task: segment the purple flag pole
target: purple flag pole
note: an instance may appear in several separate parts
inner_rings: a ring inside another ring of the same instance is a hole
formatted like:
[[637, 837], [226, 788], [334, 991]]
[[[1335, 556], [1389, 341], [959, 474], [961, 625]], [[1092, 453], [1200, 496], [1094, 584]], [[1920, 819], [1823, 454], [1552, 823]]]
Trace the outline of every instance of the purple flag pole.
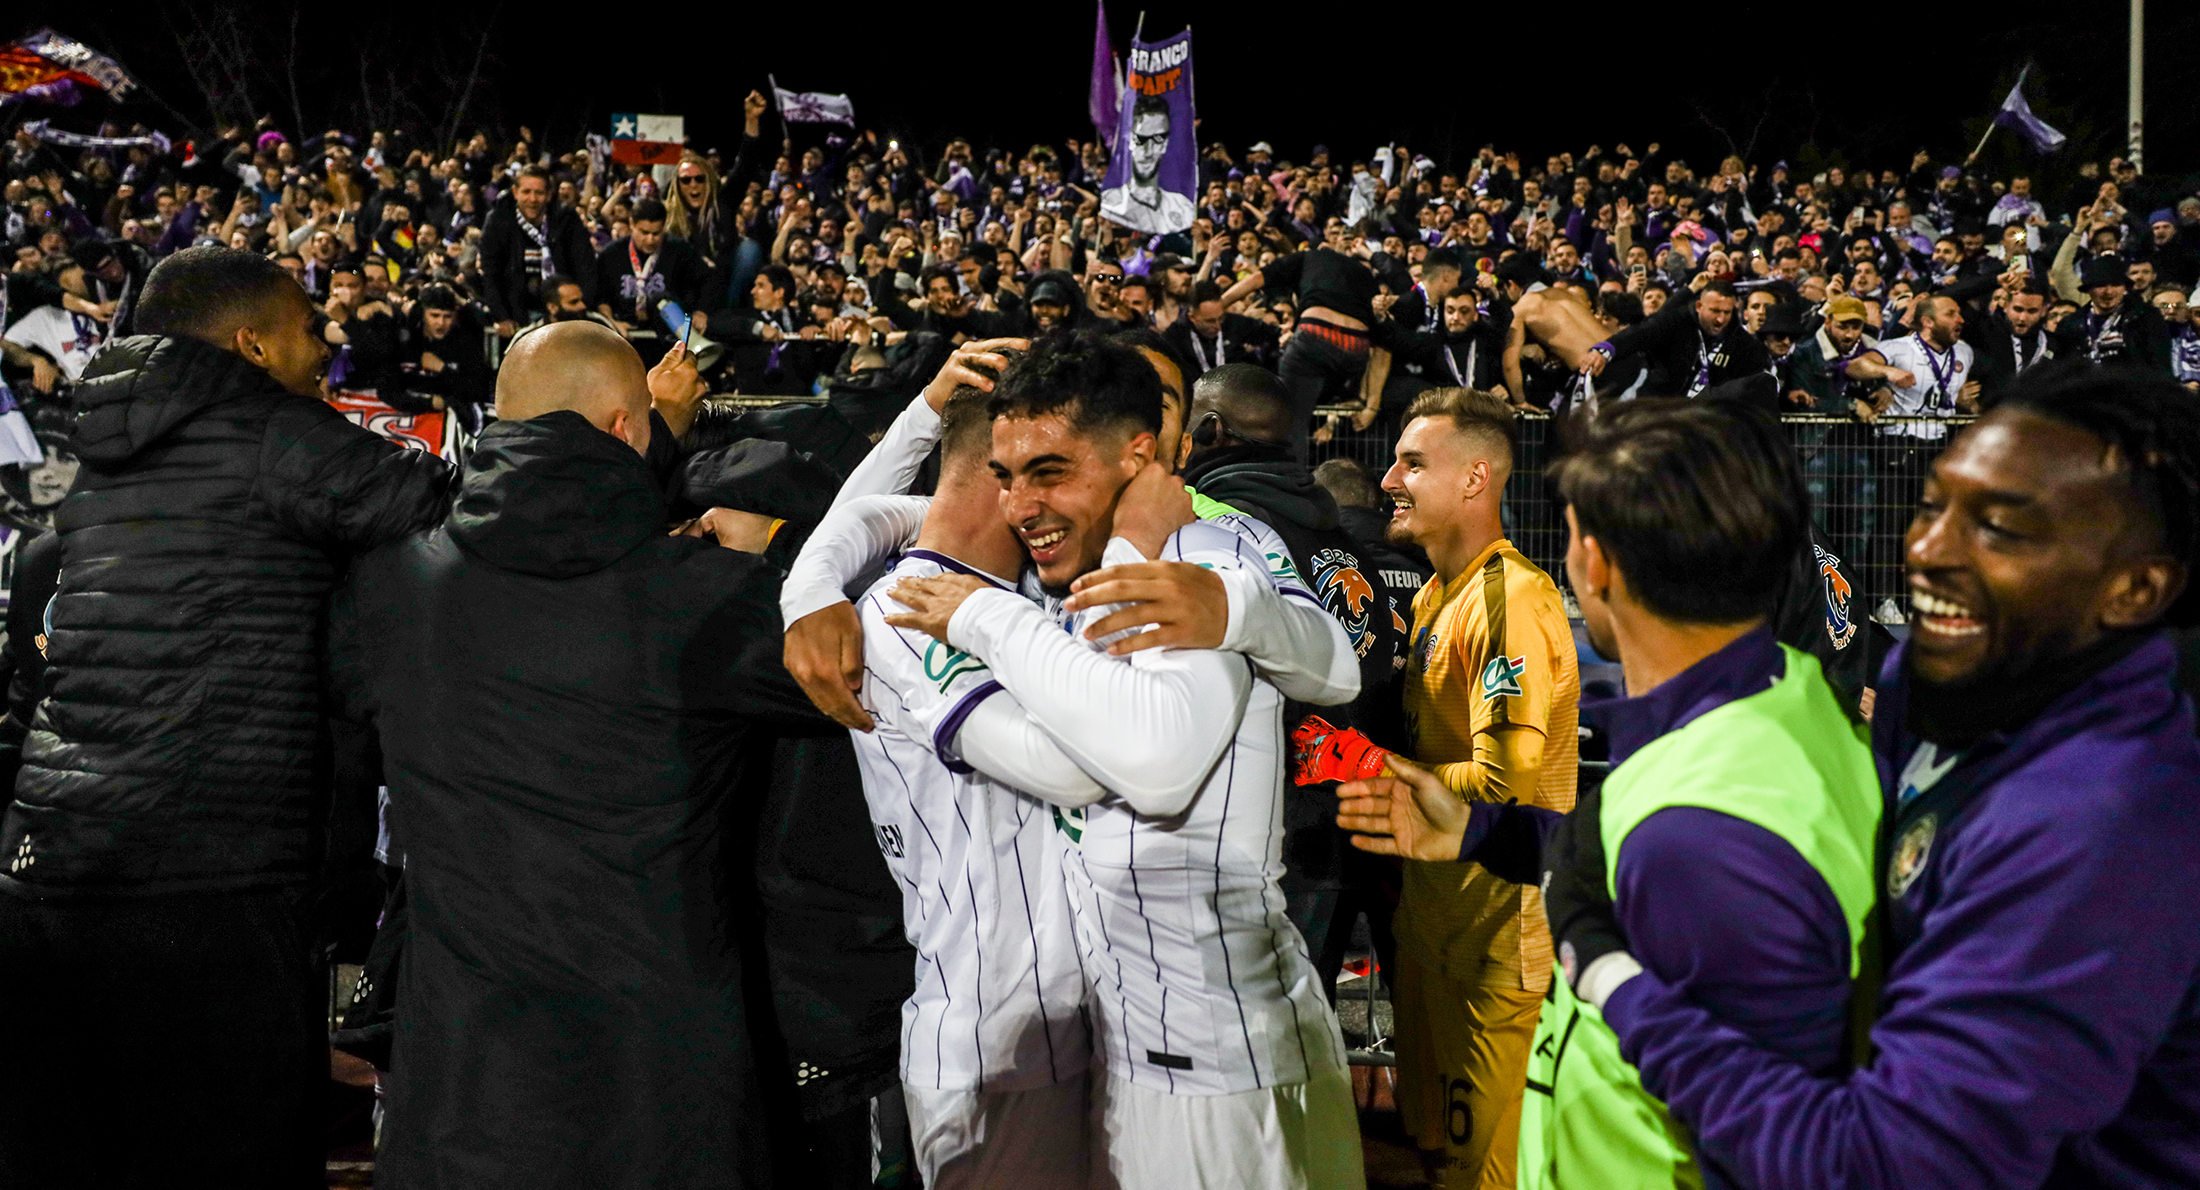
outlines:
[[1993, 118], [1994, 125], [2010, 127], [2018, 131], [2038, 153], [2050, 153], [2061, 147], [2067, 139], [2064, 135], [2041, 120], [2032, 112], [2022, 93], [2022, 86], [2028, 71], [2027, 67]]
[[1096, 30], [1091, 74], [1088, 89], [1088, 113], [1100, 138], [1112, 149], [1116, 134], [1119, 111], [1120, 91], [1119, 77], [1110, 43], [1103, 0], [1096, 0]]

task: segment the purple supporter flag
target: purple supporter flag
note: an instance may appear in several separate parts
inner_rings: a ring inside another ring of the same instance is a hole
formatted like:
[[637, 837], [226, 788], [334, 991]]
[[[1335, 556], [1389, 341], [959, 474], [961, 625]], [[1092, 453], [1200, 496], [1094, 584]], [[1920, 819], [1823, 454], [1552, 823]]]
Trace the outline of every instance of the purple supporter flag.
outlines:
[[783, 123], [833, 123], [854, 126], [852, 102], [846, 94], [792, 91], [778, 87], [775, 77], [768, 74], [767, 78], [774, 90]]
[[1104, 0], [1096, 0], [1096, 29], [1093, 60], [1088, 88], [1088, 112], [1100, 139], [1112, 149], [1116, 137], [1119, 108], [1123, 87], [1119, 66], [1111, 48], [1105, 14]]
[[2040, 120], [2031, 110], [2022, 93], [2024, 74], [2018, 79], [1993, 119], [1996, 125], [2010, 128], [2018, 132], [2040, 153], [2052, 153], [2066, 142], [2066, 136]]
[[1194, 220], [1197, 179], [1197, 158], [1190, 30], [1150, 43], [1133, 38], [1127, 81], [1119, 111], [1116, 140], [1101, 192], [1100, 216], [1116, 224], [1152, 235], [1187, 230]]

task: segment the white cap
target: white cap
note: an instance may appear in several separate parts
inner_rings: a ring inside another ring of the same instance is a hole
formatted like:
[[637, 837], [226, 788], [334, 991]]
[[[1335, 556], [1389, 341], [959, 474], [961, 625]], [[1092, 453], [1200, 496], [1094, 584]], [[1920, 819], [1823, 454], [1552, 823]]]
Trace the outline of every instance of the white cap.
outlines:
[[1265, 141], [1260, 141], [1253, 144], [1248, 150], [1249, 153], [1256, 152], [1273, 153], [1272, 145]]

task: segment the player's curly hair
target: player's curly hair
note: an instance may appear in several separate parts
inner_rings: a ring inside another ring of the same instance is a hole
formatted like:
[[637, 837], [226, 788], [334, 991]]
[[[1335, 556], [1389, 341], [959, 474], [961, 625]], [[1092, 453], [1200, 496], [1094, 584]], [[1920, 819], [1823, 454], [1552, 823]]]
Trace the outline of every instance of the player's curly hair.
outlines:
[[2001, 396], [1996, 409], [2022, 409], [2066, 424], [2100, 438], [2112, 448], [2126, 473], [2139, 504], [2159, 527], [2163, 546], [2188, 572], [2187, 586], [2165, 615], [2166, 622], [2183, 628], [2200, 622], [2200, 582], [2191, 581], [2200, 558], [2200, 399], [2166, 376], [2129, 367], [2097, 366], [2083, 359], [2057, 362], [2024, 371]]
[[1103, 428], [1158, 433], [1162, 425], [1163, 397], [1160, 380], [1153, 366], [1133, 348], [1109, 341], [1094, 332], [1078, 330], [1044, 337], [1007, 369], [987, 405], [990, 418], [1064, 415], [1080, 433], [1090, 434]]

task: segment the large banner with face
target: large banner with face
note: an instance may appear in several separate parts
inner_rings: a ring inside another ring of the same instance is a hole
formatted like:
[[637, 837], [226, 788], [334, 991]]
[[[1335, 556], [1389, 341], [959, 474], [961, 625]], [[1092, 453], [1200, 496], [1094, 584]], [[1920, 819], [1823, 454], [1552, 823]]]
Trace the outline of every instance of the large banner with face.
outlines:
[[1133, 40], [1113, 154], [1101, 193], [1101, 216], [1116, 223], [1151, 235], [1188, 229], [1194, 220], [1197, 179], [1197, 147], [1194, 123], [1190, 29], [1155, 44]]

